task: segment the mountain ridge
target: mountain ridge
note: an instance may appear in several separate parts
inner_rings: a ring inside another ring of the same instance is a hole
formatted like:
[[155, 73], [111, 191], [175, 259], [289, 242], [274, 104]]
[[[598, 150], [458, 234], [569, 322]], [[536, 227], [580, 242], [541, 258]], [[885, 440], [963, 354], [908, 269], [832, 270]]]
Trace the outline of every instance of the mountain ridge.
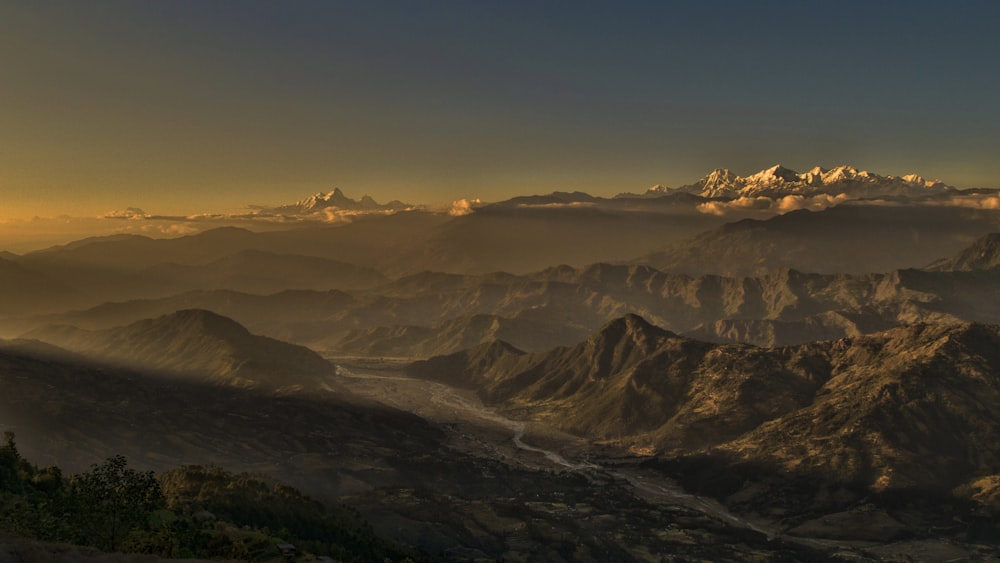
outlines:
[[977, 271], [992, 270], [1000, 267], [1000, 233], [990, 233], [976, 240], [973, 244], [951, 257], [938, 260], [928, 265], [925, 269], [929, 271]]
[[[955, 187], [949, 186], [938, 180], [928, 181], [915, 174], [908, 174], [900, 177], [879, 175], [847, 165], [841, 165], [828, 169], [817, 166], [804, 173], [799, 173], [779, 164], [744, 177], [739, 176], [727, 169], [716, 169], [693, 184], [683, 186], [672, 191], [688, 193], [711, 199], [733, 199], [743, 197], [779, 197], [791, 195], [844, 194], [854, 199], [884, 196], [920, 196], [943, 192], [955, 191]], [[670, 189], [661, 187], [650, 188], [652, 193], [671, 193]]]
[[132, 369], [163, 371], [182, 376], [224, 385], [277, 388], [293, 386], [321, 386], [323, 377], [333, 372], [332, 366], [318, 355], [307, 348], [252, 334], [244, 326], [229, 318], [203, 309], [187, 309], [120, 327], [96, 331], [89, 331], [66, 325], [49, 326], [29, 332], [23, 337], [43, 341], [72, 351], [94, 360], [106, 361]]
[[[477, 389], [479, 397], [500, 408], [524, 413], [582, 436], [655, 450], [667, 457], [717, 451], [750, 462], [824, 475], [829, 479], [863, 483], [875, 491], [923, 486], [947, 492], [1000, 470], [1000, 423], [992, 414], [1000, 405], [1000, 326], [971, 323], [952, 325], [915, 324], [863, 336], [774, 348], [704, 343], [646, 327], [631, 318], [615, 320], [578, 345], [529, 354], [456, 354], [413, 363], [407, 371], [417, 377], [444, 378]], [[635, 334], [654, 335], [651, 347], [629, 346], [641, 341]], [[475, 357], [476, 363], [463, 368], [463, 359]]]

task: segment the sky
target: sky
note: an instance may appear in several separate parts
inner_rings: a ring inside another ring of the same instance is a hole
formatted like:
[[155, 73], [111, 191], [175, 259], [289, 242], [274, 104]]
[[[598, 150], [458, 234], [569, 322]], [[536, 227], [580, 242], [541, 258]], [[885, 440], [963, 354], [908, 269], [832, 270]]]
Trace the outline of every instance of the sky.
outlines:
[[66, 215], [90, 217], [134, 206], [159, 215], [227, 211], [251, 204], [278, 205], [339, 187], [350, 196], [428, 204], [477, 197], [491, 202], [520, 194], [575, 190], [604, 195], [691, 183], [717, 167], [746, 175], [778, 163], [797, 170], [848, 164], [882, 174], [916, 173], [961, 187], [1000, 187], [1000, 71], [999, 1], [747, 1], [635, 2], [455, 1], [271, 2], [204, 0], [60, 2], [0, 0], [0, 219]]

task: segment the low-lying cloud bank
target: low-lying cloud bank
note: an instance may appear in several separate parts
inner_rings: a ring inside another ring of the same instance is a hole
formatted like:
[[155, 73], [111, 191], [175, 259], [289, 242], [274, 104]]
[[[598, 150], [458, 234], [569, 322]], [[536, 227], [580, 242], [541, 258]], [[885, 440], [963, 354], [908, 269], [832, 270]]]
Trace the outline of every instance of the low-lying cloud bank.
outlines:
[[790, 195], [779, 198], [772, 198], [763, 196], [751, 197], [746, 196], [727, 201], [709, 201], [696, 205], [698, 212], [720, 216], [726, 216], [738, 212], [755, 211], [779, 214], [797, 210], [806, 209], [816, 211], [837, 205], [851, 199], [845, 194], [832, 195], [824, 194], [810, 196]]
[[843, 193], [835, 195], [821, 194], [812, 196], [792, 195], [776, 198], [761, 196], [751, 197], [745, 196], [730, 200], [707, 201], [696, 206], [698, 212], [724, 217], [752, 214], [780, 214], [803, 209], [818, 211], [850, 201], [854, 205], [900, 206], [906, 205], [915, 206], [961, 207], [979, 209], [1000, 209], [1000, 191], [983, 191], [971, 193], [959, 193], [920, 199], [907, 198], [895, 199], [854, 199]]

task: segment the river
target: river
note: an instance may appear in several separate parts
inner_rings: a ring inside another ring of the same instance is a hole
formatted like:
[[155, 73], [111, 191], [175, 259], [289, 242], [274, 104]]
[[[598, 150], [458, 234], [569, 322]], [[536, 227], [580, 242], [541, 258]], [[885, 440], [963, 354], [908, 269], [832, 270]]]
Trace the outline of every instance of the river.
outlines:
[[[833, 547], [830, 542], [800, 538], [787, 538], [771, 525], [750, 521], [731, 512], [717, 501], [686, 492], [673, 481], [663, 476], [640, 475], [637, 471], [603, 466], [591, 461], [573, 461], [558, 452], [531, 444], [524, 440], [530, 423], [509, 418], [484, 405], [472, 394], [441, 383], [417, 379], [395, 374], [380, 372], [360, 372], [338, 365], [337, 372], [339, 377], [369, 384], [350, 386], [353, 391], [378, 399], [436, 422], [473, 419], [511, 430], [511, 442], [519, 450], [533, 453], [566, 470], [581, 472], [594, 477], [611, 478], [629, 484], [634, 495], [650, 503], [687, 507], [732, 526], [760, 533], [771, 539], [778, 537], [819, 547]], [[430, 408], [426, 401], [419, 398], [422, 394], [437, 408]], [[388, 386], [371, 386], [372, 382], [380, 382]]]

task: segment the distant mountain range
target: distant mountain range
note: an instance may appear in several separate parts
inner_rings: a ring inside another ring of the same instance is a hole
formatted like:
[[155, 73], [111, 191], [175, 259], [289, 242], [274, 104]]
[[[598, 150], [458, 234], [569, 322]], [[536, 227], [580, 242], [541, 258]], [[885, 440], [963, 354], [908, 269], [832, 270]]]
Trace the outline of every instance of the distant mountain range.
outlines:
[[[0, 329], [9, 338], [53, 322], [101, 330], [184, 309], [203, 308], [232, 318], [260, 334], [348, 355], [428, 356], [501, 337], [531, 352], [572, 342], [616, 317], [633, 312], [669, 329], [708, 340], [773, 345], [861, 334], [909, 322], [996, 322], [994, 272], [978, 266], [992, 260], [989, 246], [969, 248], [978, 238], [1000, 231], [1000, 214], [984, 191], [969, 193], [910, 177], [893, 178], [842, 167], [799, 174], [778, 167], [737, 181], [721, 172], [706, 184], [776, 189], [824, 189], [834, 186], [908, 186], [915, 195], [866, 200], [832, 199], [831, 207], [728, 221], [727, 216], [704, 211], [705, 204], [742, 205], [674, 189], [654, 197], [599, 198], [580, 192], [558, 192], [475, 206], [459, 217], [420, 209], [361, 215], [341, 224], [310, 223], [261, 233], [231, 226], [169, 240], [126, 234], [89, 238], [19, 256], [9, 253], [0, 258]], [[374, 208], [368, 200], [354, 201], [337, 190], [299, 202], [302, 208]], [[964, 251], [970, 253], [953, 266], [938, 262], [927, 271], [914, 270]]]
[[[475, 276], [427, 272], [405, 277], [367, 290], [287, 291], [262, 296], [225, 290], [190, 292], [168, 297], [111, 303], [76, 312], [43, 315], [17, 320], [13, 335], [50, 324], [67, 324], [97, 331], [184, 309], [200, 308], [233, 318], [258, 333], [344, 355], [423, 357], [448, 353], [495, 339], [506, 340], [521, 350], [538, 351], [575, 342], [612, 319], [632, 312], [675, 332], [714, 342], [742, 342], [765, 346], [797, 344], [814, 340], [855, 336], [910, 323], [1000, 322], [1000, 269], [975, 270], [965, 261], [960, 271], [904, 269], [881, 274], [812, 274], [784, 268], [748, 277], [674, 274], [642, 265], [594, 264], [583, 268], [555, 267], [526, 275], [494, 274]], [[992, 259], [982, 252], [992, 235], [955, 254], [960, 257], [973, 252], [989, 265]]]
[[806, 272], [853, 274], [889, 271], [902, 268], [922, 267], [939, 258], [957, 252], [974, 240], [991, 232], [1000, 231], [1000, 210], [942, 206], [906, 205], [859, 205], [847, 203], [820, 211], [798, 210], [764, 220], [745, 219], [708, 231], [689, 239], [668, 244], [662, 249], [633, 260], [665, 271], [695, 275], [758, 276], [776, 268], [786, 267]]
[[949, 186], [940, 181], [928, 181], [913, 173], [901, 177], [883, 176], [844, 165], [826, 169], [817, 166], [804, 173], [799, 173], [778, 164], [772, 167], [745, 177], [738, 176], [727, 169], [716, 169], [695, 183], [672, 190], [659, 185], [647, 191], [646, 195], [668, 194], [675, 191], [693, 194], [705, 198], [733, 199], [743, 197], [781, 197], [790, 195], [843, 194], [852, 199], [892, 196], [904, 196], [919, 197], [947, 191], [955, 191], [954, 187]]
[[336, 188], [332, 191], [314, 194], [291, 205], [262, 209], [267, 212], [280, 214], [305, 215], [320, 213], [325, 210], [338, 211], [385, 212], [412, 209], [416, 206], [394, 200], [385, 204], [379, 204], [370, 195], [365, 195], [359, 200], [355, 200], [346, 196], [340, 188]]

